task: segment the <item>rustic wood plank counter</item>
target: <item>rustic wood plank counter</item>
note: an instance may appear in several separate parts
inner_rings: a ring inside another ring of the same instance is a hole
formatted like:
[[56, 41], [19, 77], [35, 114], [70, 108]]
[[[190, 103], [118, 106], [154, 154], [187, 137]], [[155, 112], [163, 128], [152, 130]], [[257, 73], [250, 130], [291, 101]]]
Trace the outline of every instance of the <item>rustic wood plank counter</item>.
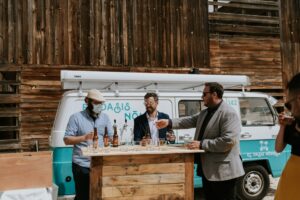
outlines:
[[124, 200], [165, 199], [179, 199], [194, 200], [194, 188], [193, 184], [194, 166], [194, 153], [200, 153], [205, 151], [199, 150], [190, 150], [183, 147], [167, 146], [156, 147], [128, 146], [122, 146], [115, 148], [111, 147], [94, 150], [85, 148], [81, 149], [84, 156], [91, 156], [90, 185], [90, 200], [97, 200], [101, 199], [108, 200]]

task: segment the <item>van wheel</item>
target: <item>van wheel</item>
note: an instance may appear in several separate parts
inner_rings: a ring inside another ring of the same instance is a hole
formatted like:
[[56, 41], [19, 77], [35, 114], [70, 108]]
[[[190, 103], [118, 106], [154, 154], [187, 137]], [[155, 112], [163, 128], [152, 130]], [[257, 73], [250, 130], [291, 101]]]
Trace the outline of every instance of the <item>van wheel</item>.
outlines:
[[250, 165], [244, 167], [245, 173], [244, 177], [239, 178], [237, 185], [237, 191], [238, 197], [242, 200], [260, 200], [265, 196], [270, 185], [270, 182], [269, 175], [265, 168], [259, 165]]

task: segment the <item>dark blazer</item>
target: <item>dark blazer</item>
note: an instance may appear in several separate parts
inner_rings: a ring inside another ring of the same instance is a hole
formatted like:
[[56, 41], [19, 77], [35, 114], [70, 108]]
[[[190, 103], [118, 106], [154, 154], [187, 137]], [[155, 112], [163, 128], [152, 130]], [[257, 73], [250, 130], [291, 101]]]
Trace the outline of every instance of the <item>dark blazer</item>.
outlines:
[[[134, 119], [134, 141], [138, 141], [142, 140], [143, 136], [145, 136], [147, 130], [148, 133], [150, 129], [148, 122], [147, 116], [146, 115], [146, 111], [145, 113], [139, 116]], [[159, 130], [159, 138], [165, 138], [166, 140], [166, 133], [168, 130], [168, 128], [164, 128]], [[158, 112], [158, 119], [169, 119], [169, 115], [166, 114], [161, 112]], [[151, 135], [150, 136], [151, 138]]]

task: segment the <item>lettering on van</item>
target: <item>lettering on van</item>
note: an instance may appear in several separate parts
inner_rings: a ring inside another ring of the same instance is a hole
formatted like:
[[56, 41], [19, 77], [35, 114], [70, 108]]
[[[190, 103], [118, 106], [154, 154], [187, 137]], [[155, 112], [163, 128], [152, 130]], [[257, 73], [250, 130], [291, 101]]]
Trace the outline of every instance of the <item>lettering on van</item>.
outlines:
[[225, 98], [226, 103], [232, 106], [237, 106], [238, 104], [238, 100], [235, 98]]
[[[141, 115], [141, 112], [134, 110], [132, 110], [133, 106], [131, 106], [129, 102], [118, 102], [114, 103], [104, 103], [102, 106], [102, 111], [104, 111], [112, 113], [117, 115], [120, 114], [124, 113], [124, 117], [127, 121], [134, 120], [137, 116]], [[87, 104], [84, 103], [83, 106], [83, 110], [86, 109], [87, 105]]]
[[260, 141], [259, 142], [259, 152], [250, 152], [246, 153], [247, 157], [250, 158], [258, 158], [270, 156], [275, 156], [277, 157], [281, 154], [274, 151], [269, 151], [269, 146], [267, 145], [269, 145], [268, 141], [264, 141], [262, 140]]

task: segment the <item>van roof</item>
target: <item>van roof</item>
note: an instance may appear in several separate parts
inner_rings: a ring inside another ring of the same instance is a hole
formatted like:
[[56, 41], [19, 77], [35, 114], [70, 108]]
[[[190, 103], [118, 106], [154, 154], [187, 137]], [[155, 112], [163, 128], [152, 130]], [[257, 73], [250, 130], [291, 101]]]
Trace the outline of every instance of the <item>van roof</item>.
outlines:
[[[267, 98], [271, 104], [272, 105], [276, 104], [277, 100], [273, 97], [267, 94], [258, 92], [251, 92], [231, 91], [225, 91], [224, 96], [225, 97], [229, 98], [240, 97], [254, 97]], [[176, 98], [197, 99], [201, 99], [202, 93], [198, 91], [184, 91], [180, 92], [162, 92], [158, 93], [159, 97], [162, 98], [172, 98], [176, 97]], [[118, 94], [118, 98], [123, 98], [121, 97], [127, 98], [132, 97], [134, 98], [139, 97], [143, 97], [146, 93], [146, 91], [132, 91], [130, 92], [121, 92]], [[87, 94], [87, 90], [80, 91], [76, 90], [71, 90], [64, 93], [65, 98], [66, 97], [85, 97]], [[104, 96], [108, 98], [111, 97], [116, 97], [115, 92], [113, 91], [102, 91]]]
[[214, 75], [192, 74], [178, 74], [156, 73], [147, 73], [125, 72], [110, 72], [88, 71], [81, 71], [61, 70], [61, 80], [63, 89], [98, 89], [102, 91], [141, 91], [146, 91], [153, 90], [157, 92], [160, 91], [198, 91], [202, 91], [205, 82], [219, 82], [226, 89], [242, 88], [251, 84], [248, 76], [242, 75]]

